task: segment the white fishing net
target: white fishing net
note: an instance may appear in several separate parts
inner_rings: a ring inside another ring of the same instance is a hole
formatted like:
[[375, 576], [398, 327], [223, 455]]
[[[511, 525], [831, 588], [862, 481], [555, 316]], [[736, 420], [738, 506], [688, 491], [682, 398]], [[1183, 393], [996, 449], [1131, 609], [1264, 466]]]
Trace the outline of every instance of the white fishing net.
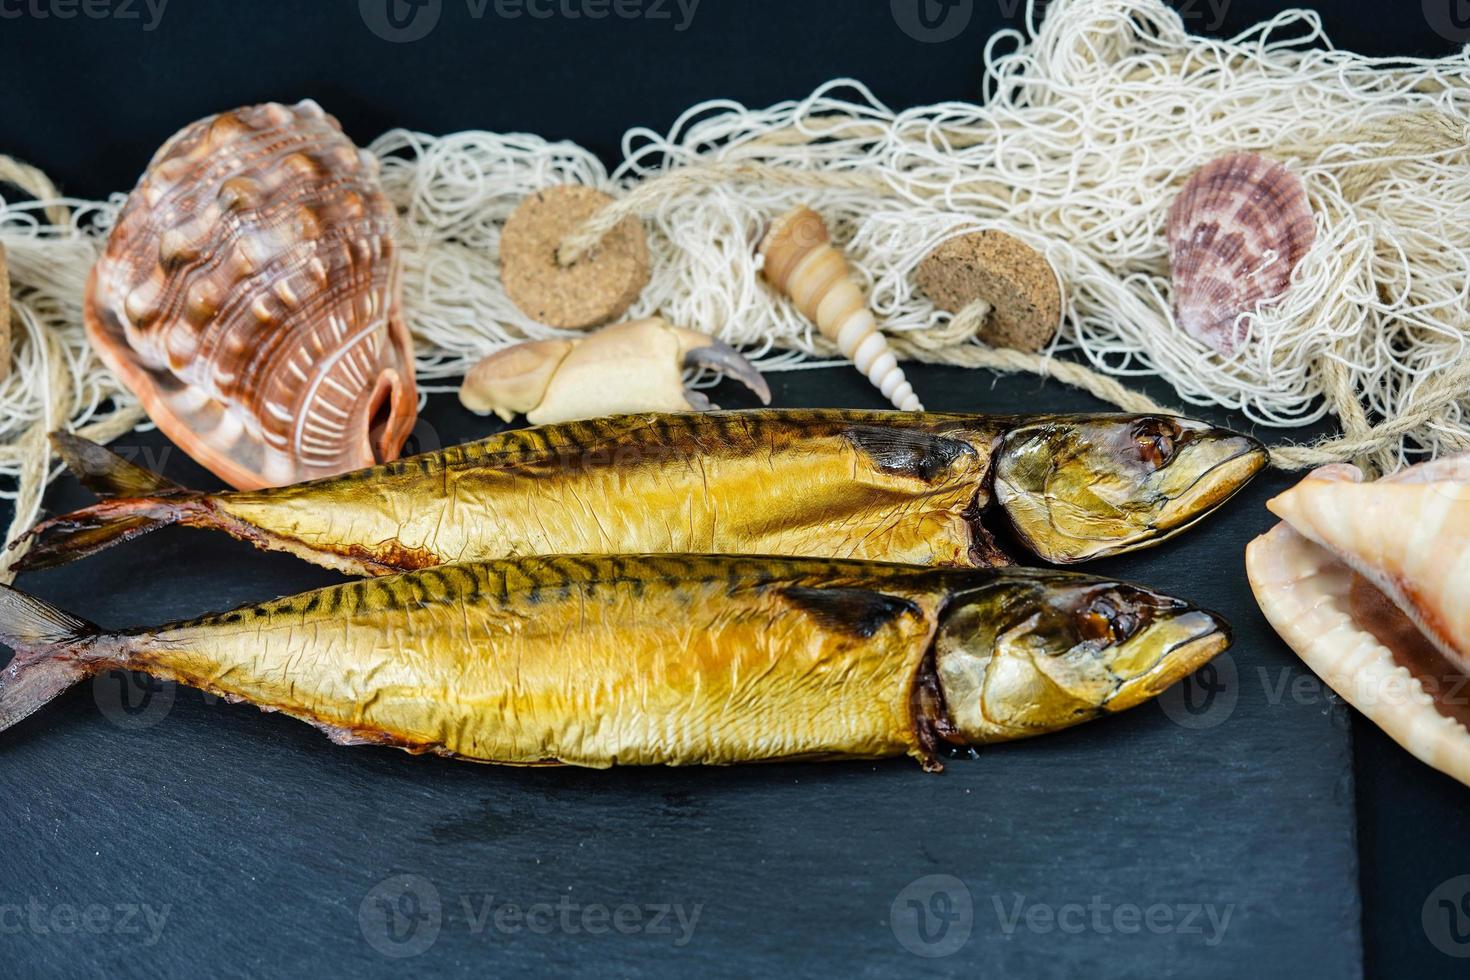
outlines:
[[[744, 347], [768, 370], [805, 366], [834, 348], [760, 280], [754, 247], [768, 218], [800, 202], [828, 218], [900, 352], [933, 361], [1054, 373], [1132, 408], [1147, 402], [1111, 380], [1158, 373], [1189, 403], [1228, 406], [1265, 425], [1293, 426], [1336, 415], [1346, 435], [1329, 446], [1278, 450], [1281, 466], [1351, 458], [1384, 469], [1408, 454], [1470, 447], [1466, 420], [1470, 308], [1470, 52], [1438, 60], [1368, 58], [1333, 48], [1314, 12], [1292, 10], [1227, 41], [1196, 37], [1161, 0], [1052, 0], [1042, 16], [1030, 2], [1026, 30], [997, 33], [986, 45], [984, 98], [892, 112], [855, 80], [832, 81], [803, 100], [755, 110], [722, 100], [694, 106], [665, 135], [637, 128], [624, 136], [623, 161], [613, 173], [577, 145], [527, 135], [469, 132], [437, 137], [397, 129], [372, 142], [388, 192], [401, 209], [406, 311], [419, 343], [420, 379], [445, 382], [505, 343], [556, 334], [520, 313], [499, 284], [497, 250], [502, 223], [525, 195], [569, 181], [607, 189], [619, 200], [581, 240], [629, 213], [644, 217], [653, 258], [653, 279], [629, 316], [655, 313]], [[105, 202], [4, 201], [0, 222], [16, 286], [16, 365], [0, 389], [0, 475], [20, 480], [17, 526], [29, 524], [38, 507], [44, 428], [91, 423], [91, 435], [116, 435], [140, 419], [135, 407], [87, 348], [79, 323], [82, 285], [122, 197]], [[1168, 205], [1189, 175], [1216, 156], [1253, 149], [1284, 161], [1305, 183], [1319, 232], [1285, 299], [1246, 317], [1250, 341], [1227, 360], [1175, 329], [1164, 230]], [[956, 323], [916, 293], [909, 274], [933, 246], [955, 232], [998, 227], [1034, 244], [1051, 260], [1064, 287], [1064, 328], [1043, 358], [985, 349], [973, 340], [973, 315]]]

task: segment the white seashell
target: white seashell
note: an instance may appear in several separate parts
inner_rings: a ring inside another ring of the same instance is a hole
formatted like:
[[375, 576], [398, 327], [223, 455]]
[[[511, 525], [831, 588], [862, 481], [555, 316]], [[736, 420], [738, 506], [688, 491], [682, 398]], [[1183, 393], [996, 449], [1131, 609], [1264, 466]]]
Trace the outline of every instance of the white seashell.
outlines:
[[1417, 757], [1470, 786], [1470, 617], [1465, 600], [1470, 592], [1470, 455], [1433, 462], [1376, 482], [1365, 482], [1355, 466], [1333, 466], [1317, 471], [1269, 505], [1285, 522], [1248, 546], [1246, 567], [1253, 590], [1266, 618], [1309, 667], [1345, 699]]
[[866, 297], [852, 278], [846, 259], [831, 243], [830, 232], [819, 214], [806, 207], [799, 207], [776, 219], [760, 246], [766, 279], [778, 290], [789, 297], [801, 313], [816, 324], [821, 334], [836, 343], [840, 351], [897, 407], [905, 411], [923, 411], [923, 406], [906, 378], [868, 306]]
[[1184, 331], [1227, 357], [1235, 353], [1246, 338], [1246, 328], [1239, 318], [1280, 297], [1290, 288], [1293, 272], [1315, 241], [1316, 229], [1304, 186], [1283, 164], [1255, 154], [1240, 153], [1215, 160], [1193, 175], [1175, 202], [1168, 217], [1168, 238], [1176, 320]]
[[1313, 474], [1269, 503], [1270, 508], [1299, 534], [1333, 554], [1390, 596], [1447, 656], [1459, 661], [1462, 669], [1470, 670], [1470, 589], [1470, 485], [1462, 481], [1417, 478], [1412, 470], [1390, 480], [1361, 483], [1361, 474], [1353, 467], [1335, 467]]

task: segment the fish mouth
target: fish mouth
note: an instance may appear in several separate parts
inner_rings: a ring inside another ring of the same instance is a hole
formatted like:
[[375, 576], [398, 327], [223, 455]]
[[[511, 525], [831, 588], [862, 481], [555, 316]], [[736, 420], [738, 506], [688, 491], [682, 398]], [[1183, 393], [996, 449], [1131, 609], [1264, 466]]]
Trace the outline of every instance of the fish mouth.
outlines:
[[1221, 615], [1202, 609], [1191, 609], [1156, 626], [1164, 645], [1148, 670], [1128, 680], [1102, 706], [1107, 713], [1115, 713], [1135, 707], [1159, 696], [1203, 667], [1232, 645], [1233, 633], [1227, 621]]
[[[1042, 559], [1057, 564], [1072, 564], [1152, 547], [1196, 525], [1246, 486], [1270, 461], [1265, 445], [1250, 436], [1186, 419], [1152, 416], [1082, 419], [1073, 423], [1079, 437], [1052, 439], [1045, 433], [1023, 435], [1022, 444], [1002, 458], [996, 470], [995, 495], [1024, 544]], [[1162, 432], [1170, 436], [1167, 455], [1151, 442]]]
[[1176, 617], [1159, 628], [1176, 637], [1163, 650], [1151, 670], [1138, 679], [1141, 684], [1138, 689], [1132, 689], [1132, 685], [1125, 686], [1102, 706], [1109, 714], [1127, 710], [1159, 696], [1227, 650], [1235, 638], [1224, 616], [1205, 610], [1191, 610]]
[[[1243, 489], [1269, 462], [1269, 451], [1258, 439], [1225, 429], [1211, 429], [1201, 433], [1187, 445], [1167, 470], [1159, 490], [1168, 500], [1155, 524], [1155, 532], [1162, 532], [1161, 541], [1194, 525], [1217, 509]], [[1189, 481], [1175, 488], [1176, 474]]]

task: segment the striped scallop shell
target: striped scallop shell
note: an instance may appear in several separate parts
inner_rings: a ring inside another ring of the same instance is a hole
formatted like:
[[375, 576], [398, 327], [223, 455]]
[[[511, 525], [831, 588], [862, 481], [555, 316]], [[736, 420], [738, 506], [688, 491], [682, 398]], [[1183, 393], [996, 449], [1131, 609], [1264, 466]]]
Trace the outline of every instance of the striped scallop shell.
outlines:
[[1246, 340], [1247, 329], [1240, 317], [1283, 295], [1290, 288], [1292, 273], [1315, 241], [1316, 229], [1304, 186], [1284, 165], [1255, 154], [1243, 153], [1216, 159], [1193, 175], [1172, 207], [1168, 220], [1168, 237], [1177, 321], [1185, 332], [1224, 355], [1233, 355]]
[[376, 161], [349, 141], [337, 122], [312, 101], [291, 107], [270, 104], [234, 110], [196, 122], [162, 146], [124, 207], [88, 285], [85, 313], [89, 337], [98, 353], [136, 395], [159, 428], [190, 455], [238, 488], [275, 486], [338, 473], [396, 457], [415, 421], [416, 401], [411, 342], [400, 308], [399, 257], [393, 238], [397, 213], [380, 188]]

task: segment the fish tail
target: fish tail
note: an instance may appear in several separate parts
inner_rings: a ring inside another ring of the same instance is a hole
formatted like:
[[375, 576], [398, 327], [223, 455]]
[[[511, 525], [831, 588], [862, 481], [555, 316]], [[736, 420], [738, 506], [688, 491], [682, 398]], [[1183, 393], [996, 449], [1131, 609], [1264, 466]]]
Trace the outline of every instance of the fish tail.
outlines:
[[103, 635], [97, 627], [8, 586], [0, 585], [0, 641], [14, 650], [15, 654], [8, 666], [0, 671], [0, 732], [5, 731], [34, 713], [74, 684], [91, 675], [107, 661], [97, 654], [91, 641]]
[[42, 521], [10, 544], [12, 550], [27, 546], [27, 550], [10, 565], [15, 571], [33, 571], [55, 567], [92, 554], [165, 526], [202, 520], [208, 509], [203, 494], [183, 494], [175, 497], [153, 497], [107, 500], [75, 512]]
[[189, 491], [162, 476], [126, 460], [106, 448], [73, 433], [58, 431], [50, 435], [54, 448], [81, 483], [104, 499], [96, 505], [40, 522], [9, 545], [11, 551], [28, 544], [27, 550], [11, 564], [15, 571], [32, 571], [54, 567], [92, 554], [167, 525], [186, 522], [205, 513], [204, 494]]
[[173, 493], [188, 493], [185, 488], [152, 471], [128, 461], [101, 445], [71, 432], [55, 431], [50, 436], [55, 452], [61, 456], [69, 470], [86, 487], [101, 497], [141, 497]]

